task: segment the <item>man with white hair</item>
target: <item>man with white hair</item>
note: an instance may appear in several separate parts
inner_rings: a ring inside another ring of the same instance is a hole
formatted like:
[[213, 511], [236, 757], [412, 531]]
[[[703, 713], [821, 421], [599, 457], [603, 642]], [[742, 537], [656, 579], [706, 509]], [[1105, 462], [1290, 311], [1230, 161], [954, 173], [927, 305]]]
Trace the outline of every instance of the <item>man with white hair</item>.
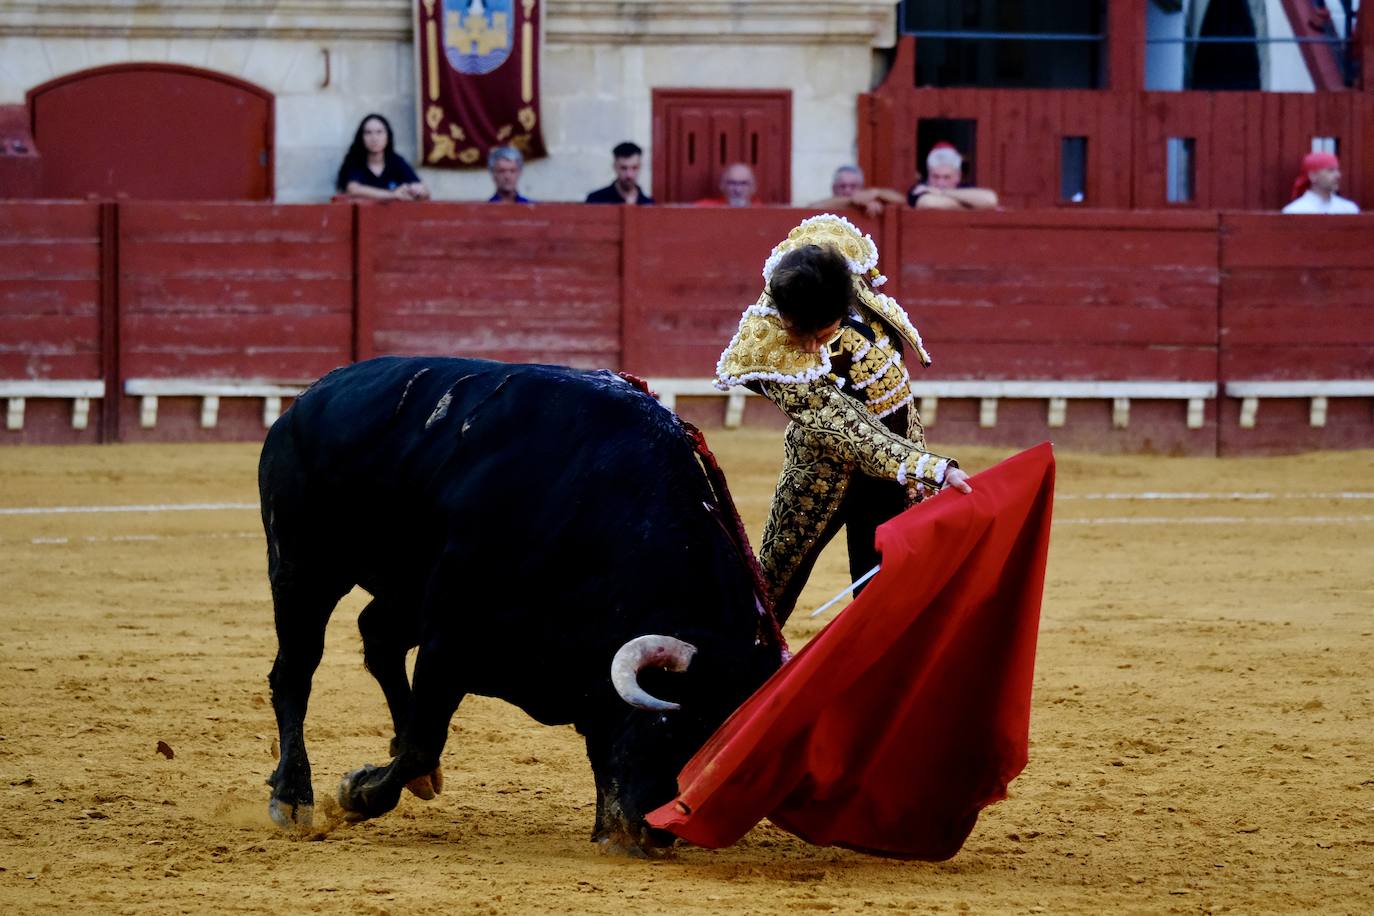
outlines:
[[951, 143], [941, 141], [933, 146], [926, 159], [926, 173], [924, 182], [919, 182], [908, 192], [907, 201], [911, 207], [920, 209], [965, 210], [986, 210], [998, 208], [998, 195], [990, 189], [964, 186], [962, 174], [963, 157]]
[[495, 189], [493, 196], [488, 201], [492, 203], [516, 203], [525, 204], [533, 202], [519, 192], [518, 185], [523, 170], [524, 156], [517, 148], [507, 146], [491, 148], [488, 157], [488, 165]]
[[851, 207], [859, 209], [871, 217], [880, 217], [886, 204], [902, 205], [906, 200], [901, 193], [891, 189], [878, 187], [864, 188], [864, 174], [858, 165], [847, 164], [837, 167], [832, 178], [832, 197], [812, 202], [808, 207], [819, 210], [839, 212]]

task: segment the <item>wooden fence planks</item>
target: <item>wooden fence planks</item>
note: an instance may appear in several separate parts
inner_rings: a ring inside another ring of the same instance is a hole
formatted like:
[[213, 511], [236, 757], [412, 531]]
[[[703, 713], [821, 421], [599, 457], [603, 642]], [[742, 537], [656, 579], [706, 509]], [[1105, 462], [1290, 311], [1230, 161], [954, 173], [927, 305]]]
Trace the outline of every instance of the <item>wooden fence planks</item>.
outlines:
[[[771, 248], [812, 211], [793, 209], [636, 208], [465, 204], [268, 206], [236, 204], [19, 202], [0, 204], [0, 380], [106, 379], [107, 403], [91, 402], [89, 427], [75, 427], [72, 403], [31, 401], [24, 429], [0, 433], [0, 442], [243, 439], [262, 435], [263, 398], [225, 397], [215, 426], [201, 425], [210, 407], [194, 394], [164, 397], [155, 428], [141, 425], [139, 398], [122, 393], [127, 379], [308, 380], [355, 358], [388, 353], [432, 353], [625, 369], [646, 377], [705, 379], [763, 282], [760, 269]], [[879, 221], [854, 220], [879, 243], [889, 291], [906, 306], [936, 362], [927, 372], [913, 368], [914, 387], [942, 381], [1358, 382], [1374, 380], [1374, 216], [1319, 218], [1179, 209], [1128, 211], [1056, 210], [962, 214], [894, 210]], [[1241, 397], [1224, 395], [1206, 406], [1200, 427], [1183, 425], [1187, 400], [1133, 398], [1129, 428], [1114, 423], [1109, 400], [1072, 400], [1066, 426], [1049, 429], [1044, 399], [1003, 397], [996, 427], [980, 426], [977, 399], [943, 396], [939, 409], [939, 437], [1013, 445], [1052, 434], [1059, 443], [1110, 451], [1233, 453], [1374, 445], [1374, 399], [1361, 394], [1311, 404], [1312, 396], [1262, 396], [1252, 424], [1241, 424]], [[723, 406], [683, 398], [680, 406], [692, 416], [717, 416]], [[1036, 118], [1066, 117], [1064, 108], [1022, 99]], [[771, 405], [756, 401], [745, 409], [752, 422], [773, 417]]]
[[1215, 375], [1217, 274], [1214, 213], [1121, 214], [1063, 210], [1031, 214], [903, 214], [899, 252], [904, 302], [937, 360], [931, 371], [935, 377], [973, 379], [1210, 379]]
[[132, 202], [120, 205], [119, 230], [120, 367], [124, 377], [311, 379], [349, 361], [352, 318], [352, 209], [346, 205], [277, 206], [227, 203], [177, 203]]
[[[627, 236], [634, 235], [638, 258], [626, 265], [625, 292], [624, 368], [639, 375], [711, 377], [721, 350], [734, 334], [743, 310], [758, 300], [763, 287], [761, 269], [772, 248], [813, 211], [771, 208], [742, 210], [726, 214], [711, 208], [640, 208], [627, 215]], [[877, 223], [864, 223], [865, 231], [880, 232]]]
[[100, 233], [98, 204], [88, 203], [25, 202], [0, 205], [0, 379], [94, 379], [101, 378], [100, 315]]
[[620, 213], [617, 208], [570, 205], [514, 206], [443, 204], [418, 208], [362, 206], [358, 213], [371, 249], [359, 252], [359, 306], [371, 316], [370, 354], [416, 353], [555, 363], [584, 367], [615, 365], [620, 361]]

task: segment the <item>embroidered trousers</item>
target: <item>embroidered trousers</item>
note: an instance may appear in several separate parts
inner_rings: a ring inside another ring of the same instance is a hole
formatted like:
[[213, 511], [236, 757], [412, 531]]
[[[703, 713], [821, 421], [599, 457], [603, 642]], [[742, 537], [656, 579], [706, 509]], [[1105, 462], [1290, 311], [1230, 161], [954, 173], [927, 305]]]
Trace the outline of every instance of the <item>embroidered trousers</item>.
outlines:
[[874, 546], [875, 528], [903, 511], [909, 503], [906, 489], [897, 483], [864, 475], [851, 462], [835, 455], [814, 433], [793, 422], [785, 432], [785, 460], [764, 530], [759, 560], [770, 589], [775, 614], [781, 625], [790, 615], [820, 553], [842, 525], [846, 526], [851, 579], [857, 579], [880, 561]]

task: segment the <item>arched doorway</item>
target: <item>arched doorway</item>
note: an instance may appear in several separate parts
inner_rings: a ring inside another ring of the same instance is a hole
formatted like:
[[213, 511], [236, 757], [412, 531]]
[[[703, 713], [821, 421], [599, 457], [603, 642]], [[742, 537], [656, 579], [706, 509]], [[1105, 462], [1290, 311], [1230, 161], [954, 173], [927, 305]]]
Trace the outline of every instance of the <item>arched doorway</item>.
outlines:
[[27, 99], [35, 144], [43, 159], [44, 197], [126, 197], [148, 199], [268, 200], [273, 196], [274, 98], [270, 92], [230, 76], [184, 66], [150, 63], [105, 66], [64, 76], [28, 91]]

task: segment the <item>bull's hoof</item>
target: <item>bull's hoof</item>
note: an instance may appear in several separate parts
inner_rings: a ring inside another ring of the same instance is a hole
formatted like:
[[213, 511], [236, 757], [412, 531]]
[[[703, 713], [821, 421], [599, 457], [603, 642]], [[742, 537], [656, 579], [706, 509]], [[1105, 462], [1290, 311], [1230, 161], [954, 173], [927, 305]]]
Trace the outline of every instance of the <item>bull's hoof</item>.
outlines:
[[666, 844], [661, 842], [646, 829], [637, 832], [624, 829], [602, 828], [593, 832], [591, 840], [596, 845], [600, 847], [600, 851], [606, 854], [631, 858], [667, 858], [673, 855], [671, 837]]
[[638, 859], [657, 859], [668, 858], [673, 855], [671, 847], [663, 847], [645, 843], [626, 834], [613, 834], [593, 840], [599, 847], [602, 853], [613, 856]]
[[441, 768], [437, 767], [432, 773], [417, 777], [406, 784], [406, 788], [413, 794], [423, 800], [431, 800], [443, 790], [443, 777]]
[[344, 776], [339, 786], [337, 799], [348, 820], [355, 821], [379, 816], [393, 809], [398, 802], [402, 786], [387, 781], [385, 769], [366, 764]]
[[277, 798], [272, 798], [269, 803], [269, 814], [273, 822], [278, 826], [284, 829], [307, 829], [311, 827], [313, 822], [313, 805], [307, 804], [293, 804]]

